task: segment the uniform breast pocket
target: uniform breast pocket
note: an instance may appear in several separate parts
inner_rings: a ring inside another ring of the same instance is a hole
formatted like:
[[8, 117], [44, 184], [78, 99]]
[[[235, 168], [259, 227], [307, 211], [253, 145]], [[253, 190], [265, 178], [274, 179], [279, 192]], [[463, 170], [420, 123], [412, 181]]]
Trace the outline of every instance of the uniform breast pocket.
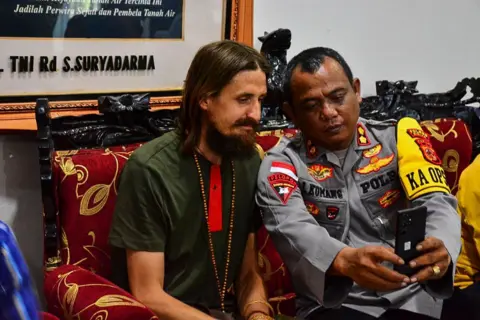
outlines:
[[379, 231], [383, 238], [388, 239], [392, 238], [394, 236], [396, 225], [396, 212], [406, 206], [405, 197], [399, 180], [395, 171], [387, 171], [387, 172], [374, 177], [368, 180], [360, 182], [360, 186], [359, 190], [366, 191], [361, 196], [362, 203], [372, 220], [372, 227]]
[[319, 224], [327, 230], [330, 236], [337, 239], [341, 239], [343, 233], [347, 206], [346, 202], [339, 201], [317, 202], [305, 201], [307, 209], [312, 215]]
[[399, 202], [398, 200], [403, 197], [401, 186], [396, 170], [389, 170], [364, 180], [361, 180], [358, 185], [358, 189], [360, 192], [360, 197], [364, 206], [367, 210], [372, 219], [373, 219], [380, 213], [386, 209], [390, 208]]

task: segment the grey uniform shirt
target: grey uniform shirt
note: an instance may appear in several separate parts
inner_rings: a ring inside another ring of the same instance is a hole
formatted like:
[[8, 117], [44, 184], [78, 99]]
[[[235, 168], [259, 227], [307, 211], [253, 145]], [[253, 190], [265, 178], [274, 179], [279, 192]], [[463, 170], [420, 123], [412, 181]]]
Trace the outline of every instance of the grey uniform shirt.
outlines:
[[[405, 131], [401, 139], [397, 138], [397, 124], [393, 122], [377, 122], [359, 118], [356, 135], [349, 148], [340, 152], [330, 152], [312, 145], [300, 134], [290, 140], [285, 138], [274, 148], [268, 152], [260, 168], [256, 200], [261, 210], [265, 225], [291, 275], [297, 296], [297, 315], [305, 317], [318, 308], [331, 308], [343, 305], [378, 317], [389, 308], [400, 308], [440, 318], [442, 301], [453, 293], [454, 266], [460, 250], [460, 221], [456, 211], [457, 201], [449, 192], [444, 173], [438, 164], [439, 159], [425, 144], [417, 122], [412, 119], [403, 122], [414, 127]], [[364, 289], [355, 284], [348, 278], [332, 276], [325, 274], [339, 251], [347, 246], [358, 248], [368, 245], [394, 247], [396, 211], [405, 207], [425, 205], [428, 209], [426, 236], [435, 236], [443, 241], [452, 259], [450, 270], [442, 279], [421, 284], [413, 284], [399, 290], [383, 292]], [[428, 181], [419, 179], [419, 174]]]

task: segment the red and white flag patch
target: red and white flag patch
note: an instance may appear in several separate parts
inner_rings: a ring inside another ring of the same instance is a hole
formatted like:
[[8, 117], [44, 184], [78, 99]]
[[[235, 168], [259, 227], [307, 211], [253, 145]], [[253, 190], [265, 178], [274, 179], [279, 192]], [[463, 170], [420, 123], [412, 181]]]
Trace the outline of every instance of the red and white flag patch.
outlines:
[[298, 179], [295, 168], [293, 165], [286, 163], [273, 161], [270, 171], [271, 173], [268, 178], [270, 185], [284, 205], [287, 203], [290, 197], [297, 187], [297, 183]]
[[271, 173], [282, 173], [287, 175], [296, 181], [298, 181], [298, 177], [297, 176], [295, 167], [293, 165], [283, 162], [273, 161], [270, 170]]

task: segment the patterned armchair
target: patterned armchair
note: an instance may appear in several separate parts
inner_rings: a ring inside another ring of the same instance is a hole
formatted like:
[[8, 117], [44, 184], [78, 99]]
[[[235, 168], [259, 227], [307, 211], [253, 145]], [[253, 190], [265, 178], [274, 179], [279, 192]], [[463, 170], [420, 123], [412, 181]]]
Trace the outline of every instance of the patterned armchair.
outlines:
[[[98, 138], [122, 126], [121, 117], [129, 118], [123, 128], [115, 134], [116, 138], [126, 133], [132, 138], [132, 121], [128, 114], [118, 117], [117, 122], [107, 130], [101, 117], [93, 122], [91, 118], [82, 125], [81, 117], [75, 120], [77, 127], [72, 129], [71, 119], [50, 119], [47, 102], [37, 103], [37, 118], [41, 174], [42, 196], [44, 207], [44, 221], [45, 275], [44, 290], [49, 312], [62, 319], [91, 319], [100, 320], [121, 319], [152, 320], [157, 318], [152, 312], [133, 297], [113, 284], [108, 280], [111, 274], [110, 251], [107, 240], [117, 192], [118, 177], [130, 154], [142, 144], [138, 143], [88, 149], [81, 148], [87, 139], [103, 146], [104, 140]], [[271, 302], [279, 313], [294, 315], [294, 290], [287, 270], [263, 227], [257, 234], [259, 249], [259, 264], [266, 282]], [[459, 171], [467, 165], [471, 156], [471, 141], [464, 125], [456, 120], [428, 124], [428, 128], [438, 136], [440, 146], [449, 145], [458, 152], [437, 150], [448, 165], [453, 181], [458, 180]], [[257, 141], [263, 152], [273, 147], [282, 135], [293, 136], [295, 130], [260, 132]], [[62, 150], [55, 150], [61, 140], [64, 147], [66, 136], [77, 142]], [[101, 124], [91, 136], [86, 134], [97, 120]], [[151, 122], [142, 118], [142, 124]], [[160, 111], [147, 113], [146, 117]], [[458, 146], [466, 147], [458, 151]], [[67, 122], [70, 127], [65, 129]]]

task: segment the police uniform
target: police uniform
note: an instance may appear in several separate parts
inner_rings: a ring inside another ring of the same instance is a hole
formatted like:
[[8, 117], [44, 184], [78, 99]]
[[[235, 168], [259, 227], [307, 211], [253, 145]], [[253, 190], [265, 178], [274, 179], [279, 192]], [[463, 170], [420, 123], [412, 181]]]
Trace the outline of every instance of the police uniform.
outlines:
[[[411, 118], [404, 118], [397, 122], [393, 121], [379, 122], [359, 118], [354, 139], [346, 151], [344, 159], [337, 153], [321, 149], [307, 141], [299, 134], [290, 140], [284, 138], [266, 154], [259, 172], [256, 200], [262, 212], [264, 223], [278, 251], [291, 274], [297, 296], [297, 316], [306, 317], [321, 307], [330, 308], [344, 306], [378, 317], [391, 307], [440, 318], [442, 301], [453, 293], [454, 266], [461, 247], [459, 218], [456, 211], [457, 202], [450, 192], [440, 160], [418, 122]], [[426, 235], [442, 239], [453, 261], [443, 279], [428, 281], [425, 285], [413, 284], [399, 290], [384, 292], [368, 290], [360, 287], [349, 278], [328, 276], [326, 273], [339, 251], [346, 246], [358, 248], [368, 245], [394, 247], [395, 237], [396, 211], [405, 207], [423, 205], [428, 207]]]

